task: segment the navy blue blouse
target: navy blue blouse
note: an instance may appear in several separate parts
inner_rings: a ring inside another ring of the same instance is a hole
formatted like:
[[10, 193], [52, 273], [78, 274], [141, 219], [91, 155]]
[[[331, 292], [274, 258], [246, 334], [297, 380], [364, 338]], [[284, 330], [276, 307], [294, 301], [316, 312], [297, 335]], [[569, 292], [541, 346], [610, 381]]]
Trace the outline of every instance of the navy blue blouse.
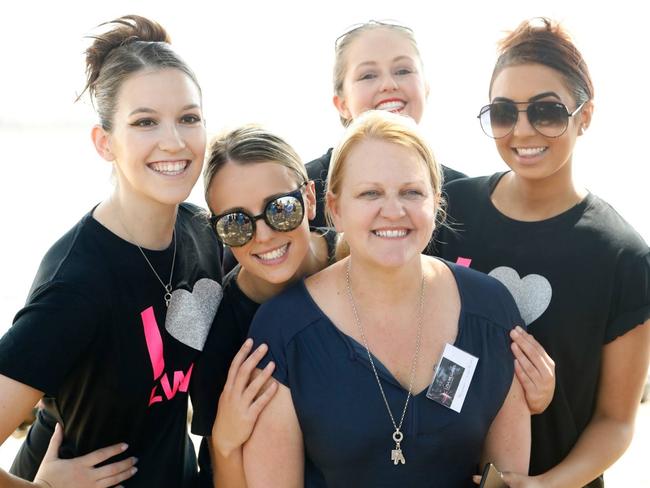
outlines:
[[[363, 346], [337, 328], [316, 304], [302, 281], [260, 307], [251, 327], [250, 334], [257, 344], [264, 342], [269, 345], [269, 352], [260, 367], [272, 360], [276, 363], [274, 377], [289, 388], [303, 435], [307, 460], [322, 472], [328, 487], [472, 487], [471, 475], [477, 473], [481, 450], [490, 425], [505, 400], [513, 379], [514, 367], [510, 346], [509, 330], [523, 324], [512, 296], [500, 282], [474, 270], [447, 263], [455, 276], [461, 300], [461, 309], [455, 346], [479, 358], [461, 413], [457, 413], [427, 398], [426, 389], [413, 397], [409, 404], [403, 426], [404, 439], [401, 445], [407, 464], [394, 465], [390, 458], [393, 429]], [[394, 415], [400, 415], [407, 392], [374, 356], [385, 392]], [[316, 485], [306, 470], [305, 487]]]

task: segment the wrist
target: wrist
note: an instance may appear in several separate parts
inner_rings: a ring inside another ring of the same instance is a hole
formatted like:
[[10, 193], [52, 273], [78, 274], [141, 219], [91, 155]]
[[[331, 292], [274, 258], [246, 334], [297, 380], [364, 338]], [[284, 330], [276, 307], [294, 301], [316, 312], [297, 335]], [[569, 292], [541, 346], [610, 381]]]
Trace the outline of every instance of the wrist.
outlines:
[[47, 481], [41, 478], [36, 478], [34, 479], [33, 484], [35, 487], [40, 488], [54, 488], [54, 486]]
[[237, 445], [225, 442], [220, 441], [218, 437], [212, 436], [212, 445], [213, 449], [217, 456], [224, 459], [228, 459], [241, 450], [241, 445]]
[[543, 486], [546, 488], [560, 488], [558, 481], [553, 475], [553, 471], [547, 471], [547, 472], [531, 477], [539, 482], [541, 486]]

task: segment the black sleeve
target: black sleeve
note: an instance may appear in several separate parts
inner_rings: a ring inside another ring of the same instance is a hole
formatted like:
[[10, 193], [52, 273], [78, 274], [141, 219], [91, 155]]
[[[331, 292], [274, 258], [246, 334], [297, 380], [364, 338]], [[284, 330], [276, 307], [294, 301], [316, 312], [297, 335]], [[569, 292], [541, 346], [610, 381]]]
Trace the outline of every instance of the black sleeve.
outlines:
[[332, 149], [329, 149], [323, 156], [307, 163], [306, 168], [309, 179], [314, 181], [315, 185], [316, 201], [316, 217], [310, 221], [310, 225], [316, 227], [326, 227], [327, 223], [325, 217], [325, 199], [326, 193], [325, 188], [329, 167], [331, 157]]
[[443, 186], [455, 180], [460, 179], [467, 178], [467, 175], [459, 171], [453, 169], [447, 166], [441, 165], [443, 176]]
[[100, 330], [99, 324], [109, 315], [108, 307], [100, 306], [91, 299], [87, 290], [83, 292], [69, 285], [55, 282], [46, 284], [34, 294], [28, 305], [16, 315], [13, 325], [0, 340], [0, 373], [22, 383], [54, 396], [66, 377], [75, 367], [82, 356], [89, 353], [89, 347]]
[[628, 250], [623, 250], [618, 261], [614, 281], [614, 288], [615, 292], [610, 309], [611, 311], [605, 335], [605, 343], [609, 343], [650, 318], [650, 251], [646, 246], [645, 253]]

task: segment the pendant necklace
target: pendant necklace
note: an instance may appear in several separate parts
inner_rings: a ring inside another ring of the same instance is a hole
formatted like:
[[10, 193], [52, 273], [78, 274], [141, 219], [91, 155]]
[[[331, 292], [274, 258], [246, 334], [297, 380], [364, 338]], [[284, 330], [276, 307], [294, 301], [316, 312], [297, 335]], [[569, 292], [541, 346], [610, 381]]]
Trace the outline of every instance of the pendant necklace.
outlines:
[[416, 341], [416, 350], [411, 365], [408, 393], [402, 412], [399, 424], [397, 424], [393, 415], [376, 369], [364, 330], [358, 314], [352, 293], [350, 281], [350, 259], [348, 258], [346, 269], [346, 281], [347, 293], [354, 316], [356, 324], [362, 338], [368, 357], [369, 361], [394, 429], [392, 438], [395, 443], [395, 448], [391, 452], [391, 461], [396, 465], [406, 463], [401, 447], [401, 443], [404, 437], [401, 429], [405, 416], [409, 401], [412, 395], [412, 389], [415, 377], [421, 342], [423, 319], [423, 312], [425, 281], [424, 273], [423, 273], [420, 290], [418, 321]]
[[172, 297], [172, 284], [174, 269], [177, 246], [177, 242], [175, 230], [175, 226], [174, 225], [172, 239], [174, 243], [174, 249], [169, 280], [167, 284], [164, 283], [143, 250], [132, 236], [124, 224], [121, 219], [119, 220], [123, 228], [130, 239], [137, 247], [152, 271], [162, 286], [165, 291], [164, 298], [166, 307], [168, 308]]

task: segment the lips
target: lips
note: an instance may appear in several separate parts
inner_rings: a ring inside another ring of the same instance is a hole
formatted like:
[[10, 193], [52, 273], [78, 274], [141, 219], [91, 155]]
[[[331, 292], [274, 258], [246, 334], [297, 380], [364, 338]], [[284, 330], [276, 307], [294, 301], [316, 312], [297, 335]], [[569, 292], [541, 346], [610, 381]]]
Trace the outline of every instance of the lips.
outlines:
[[391, 98], [393, 99], [388, 99], [380, 101], [374, 108], [377, 110], [381, 110], [388, 111], [396, 113], [401, 112], [405, 107], [407, 103], [403, 100], [395, 98]]
[[286, 255], [289, 245], [289, 243], [288, 243], [281, 246], [266, 252], [262, 253], [257, 253], [253, 255], [261, 261], [264, 262], [272, 262], [280, 259]]
[[548, 147], [516, 147], [512, 149], [514, 150], [518, 156], [523, 157], [534, 157], [539, 155], [546, 151]]
[[176, 160], [174, 161], [160, 161], [149, 163], [148, 166], [149, 168], [158, 173], [168, 176], [174, 176], [182, 173], [191, 162], [188, 160]]
[[373, 232], [376, 236], [384, 238], [401, 238], [406, 236], [409, 230], [402, 228], [399, 229], [382, 229], [374, 230]]

